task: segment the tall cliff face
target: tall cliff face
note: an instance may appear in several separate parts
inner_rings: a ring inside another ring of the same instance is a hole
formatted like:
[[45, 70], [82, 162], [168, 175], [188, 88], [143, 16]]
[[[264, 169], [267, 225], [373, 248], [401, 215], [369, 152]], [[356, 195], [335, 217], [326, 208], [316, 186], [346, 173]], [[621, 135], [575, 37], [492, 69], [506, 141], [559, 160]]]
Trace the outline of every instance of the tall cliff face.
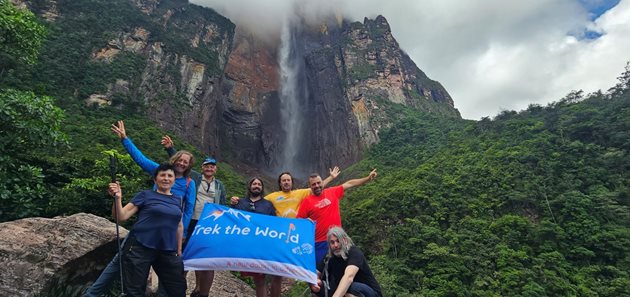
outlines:
[[221, 86], [223, 98], [219, 111], [221, 118], [219, 125], [221, 143], [223, 151], [229, 151], [234, 159], [241, 160], [267, 170], [274, 161], [274, 156], [278, 155], [278, 133], [274, 133], [274, 123], [277, 119], [278, 107], [278, 95], [279, 83], [275, 49], [259, 40], [239, 27], [236, 31], [233, 47], [224, 71], [224, 79]]
[[219, 113], [222, 97], [221, 86], [224, 70], [231, 48], [235, 25], [224, 17], [209, 9], [193, 5], [181, 0], [160, 1], [156, 0], [87, 0], [75, 1], [35, 0], [21, 2], [49, 23], [51, 28], [49, 40], [42, 51], [39, 67], [45, 75], [45, 84], [58, 87], [46, 92], [68, 102], [83, 100], [86, 104], [135, 106], [137, 111], [144, 113], [159, 126], [184, 138], [207, 153], [219, 153]]
[[[105, 52], [115, 44], [114, 48], [124, 51], [139, 53], [146, 58], [146, 64], [136, 88], [128, 91], [141, 97], [148, 108], [147, 115], [162, 127], [184, 138], [205, 152], [214, 153], [219, 151], [218, 110], [222, 96], [220, 88], [224, 68], [230, 52], [234, 26], [227, 20], [206, 9], [189, 5], [149, 0], [145, 1], [133, 0], [134, 4], [153, 21], [161, 25], [161, 30], [153, 33], [142, 27], [135, 27], [133, 33], [121, 32], [119, 39], [109, 43], [107, 48], [99, 50], [95, 56], [98, 60], [98, 53]], [[185, 44], [180, 44], [171, 40], [159, 38], [165, 32], [178, 35]], [[108, 95], [116, 96], [117, 88], [109, 88]], [[177, 46], [174, 50], [169, 40]], [[143, 32], [138, 36], [137, 31]], [[186, 49], [181, 50], [178, 45]]]
[[[390, 125], [395, 116], [390, 109], [397, 104], [412, 109], [455, 117], [459, 115], [448, 92], [437, 82], [429, 79], [399, 47], [385, 18], [379, 15], [375, 20], [365, 19], [364, 23], [339, 22], [332, 20], [323, 23], [318, 27], [310, 27], [302, 23], [293, 24], [287, 29], [289, 33], [282, 36], [277, 46], [270, 46], [253, 38], [237, 38], [227, 69], [249, 69], [243, 73], [249, 79], [235, 79], [231, 71], [226, 71], [226, 111], [223, 120], [224, 128], [239, 127], [240, 132], [231, 133], [232, 137], [224, 138], [227, 145], [239, 148], [247, 138], [249, 151], [235, 152], [239, 158], [273, 171], [292, 170], [303, 176], [312, 171], [324, 172], [326, 168], [336, 164], [346, 166], [359, 160], [363, 151], [378, 140], [379, 130]], [[256, 102], [257, 109], [237, 102], [234, 90], [247, 90], [249, 103]], [[260, 85], [255, 78], [274, 77], [273, 81], [281, 83]], [[294, 84], [290, 99], [283, 95], [283, 90], [287, 88], [287, 84]], [[283, 50], [287, 46], [289, 50], [287, 65], [283, 65]], [[277, 78], [278, 73], [294, 75], [294, 79]], [[287, 111], [286, 105], [295, 105], [292, 111]], [[296, 144], [287, 143], [287, 138], [292, 139]], [[255, 65], [258, 69], [243, 65]], [[242, 123], [234, 127], [235, 122]]]
[[[135, 106], [157, 124], [192, 143], [205, 153], [246, 163], [269, 173], [290, 170], [300, 177], [314, 171], [323, 172], [332, 165], [346, 166], [359, 160], [366, 148], [379, 140], [379, 131], [393, 122], [395, 106], [456, 117], [460, 116], [447, 92], [439, 83], [429, 79], [399, 47], [384, 16], [352, 23], [331, 18], [314, 27], [300, 22], [288, 24], [274, 40], [261, 39], [240, 28], [210, 9], [199, 7], [182, 0], [88, 0], [76, 1], [34, 0], [21, 2], [53, 25], [51, 38], [42, 55], [40, 70], [46, 85], [59, 86], [45, 92], [69, 100], [84, 100], [86, 104]], [[76, 52], [69, 56], [67, 47], [74, 48]]]

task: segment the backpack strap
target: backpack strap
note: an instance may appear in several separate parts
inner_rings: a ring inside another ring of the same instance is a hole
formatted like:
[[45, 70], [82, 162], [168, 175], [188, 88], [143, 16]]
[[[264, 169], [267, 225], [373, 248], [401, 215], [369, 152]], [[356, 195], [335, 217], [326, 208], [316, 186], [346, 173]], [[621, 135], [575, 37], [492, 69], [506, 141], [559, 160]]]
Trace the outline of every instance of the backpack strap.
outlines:
[[330, 292], [330, 282], [329, 277], [328, 266], [330, 258], [327, 254], [324, 259], [324, 270], [325, 280], [323, 280], [324, 294], [325, 297], [328, 297]]
[[182, 210], [183, 212], [184, 208], [184, 206], [186, 199], [187, 194], [188, 196], [188, 190], [191, 180], [191, 178], [189, 177], [187, 177], [186, 182], [186, 188], [185, 186], [186, 191], [184, 193], [183, 197], [181, 197], [181, 203], [180, 207]]

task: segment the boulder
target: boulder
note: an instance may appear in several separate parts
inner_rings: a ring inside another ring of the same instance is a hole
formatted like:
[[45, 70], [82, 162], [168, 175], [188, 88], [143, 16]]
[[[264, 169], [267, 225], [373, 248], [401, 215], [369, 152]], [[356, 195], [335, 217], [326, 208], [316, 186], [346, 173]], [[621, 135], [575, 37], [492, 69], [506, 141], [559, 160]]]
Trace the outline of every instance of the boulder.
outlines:
[[[79, 292], [99, 275], [101, 271], [117, 251], [115, 238], [116, 234], [115, 224], [104, 218], [89, 214], [81, 213], [65, 217], [45, 218], [29, 218], [8, 222], [0, 223], [0, 262], [2, 266], [0, 273], [0, 296], [51, 296], [74, 295]], [[128, 232], [121, 227], [121, 236], [125, 236]]]
[[[99, 276], [101, 272], [117, 252], [115, 224], [104, 218], [89, 214], [79, 213], [67, 217], [43, 218], [28, 218], [4, 223], [0, 223], [0, 278], [0, 296], [39, 296], [56, 297], [77, 296]], [[250, 286], [228, 272], [217, 271], [210, 296], [240, 297], [254, 296], [255, 292]], [[188, 294], [195, 287], [194, 272], [189, 272], [188, 277]], [[157, 282], [155, 277], [149, 287], [156, 291]], [[120, 227], [120, 237], [126, 236], [127, 230]]]

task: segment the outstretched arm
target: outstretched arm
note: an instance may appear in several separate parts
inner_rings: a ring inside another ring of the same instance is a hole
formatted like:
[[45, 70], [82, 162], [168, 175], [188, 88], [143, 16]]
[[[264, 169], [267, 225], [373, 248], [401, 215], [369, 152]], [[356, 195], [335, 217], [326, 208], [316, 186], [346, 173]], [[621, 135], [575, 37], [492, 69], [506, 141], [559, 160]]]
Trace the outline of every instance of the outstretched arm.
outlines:
[[376, 169], [373, 169], [368, 176], [364, 177], [365, 178], [355, 179], [349, 180], [342, 184], [344, 190], [354, 187], [362, 185], [374, 179], [377, 175]]
[[126, 135], [126, 131], [123, 120], [117, 122], [117, 124], [112, 124], [111, 130], [120, 138], [123, 145], [134, 161], [146, 172], [153, 176], [154, 172], [157, 168], [158, 164], [144, 155]]
[[340, 173], [340, 170], [338, 166], [335, 166], [335, 167], [331, 169], [329, 167], [329, 176], [325, 179], [322, 182], [322, 187], [326, 187], [327, 184], [331, 182], [336, 178], [337, 178]]

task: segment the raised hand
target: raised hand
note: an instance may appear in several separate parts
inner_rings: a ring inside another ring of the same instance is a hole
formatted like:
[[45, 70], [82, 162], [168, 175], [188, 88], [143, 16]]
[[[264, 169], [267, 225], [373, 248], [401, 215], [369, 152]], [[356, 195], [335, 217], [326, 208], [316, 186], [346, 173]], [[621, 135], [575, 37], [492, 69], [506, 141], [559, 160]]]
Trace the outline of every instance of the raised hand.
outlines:
[[120, 120], [116, 122], [118, 123], [116, 124], [112, 124], [111, 129], [114, 133], [118, 135], [118, 136], [121, 140], [127, 138], [126, 132], [124, 124], [124, 121]]
[[340, 168], [337, 166], [335, 166], [335, 167], [331, 169], [329, 167], [329, 174], [333, 179], [337, 178], [340, 173]]
[[163, 146], [163, 147], [167, 149], [172, 148], [174, 144], [170, 136], [166, 135], [162, 137], [161, 143]]
[[369, 180], [374, 180], [377, 175], [377, 173], [376, 169], [373, 169], [368, 176], [369, 178]]

